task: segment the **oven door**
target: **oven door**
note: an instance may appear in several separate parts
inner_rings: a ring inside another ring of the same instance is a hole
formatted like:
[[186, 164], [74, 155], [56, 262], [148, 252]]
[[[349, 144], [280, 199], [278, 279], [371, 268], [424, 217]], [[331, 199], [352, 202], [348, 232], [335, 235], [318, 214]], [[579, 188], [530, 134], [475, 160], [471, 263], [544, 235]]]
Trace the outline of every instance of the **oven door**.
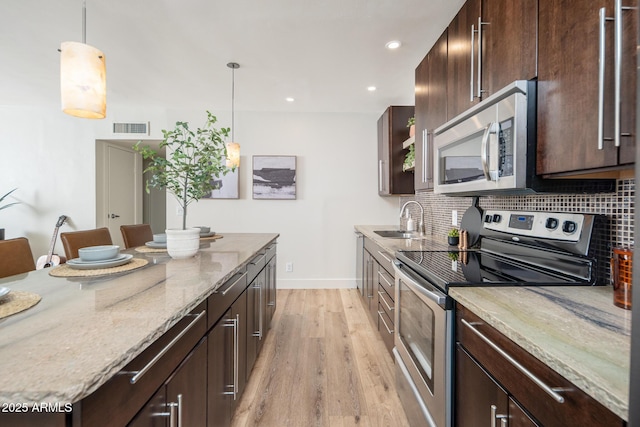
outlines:
[[[395, 353], [397, 360], [397, 380], [409, 418], [414, 418], [416, 413], [422, 412], [420, 423], [412, 422], [412, 425], [427, 425], [437, 427], [451, 427], [452, 339], [452, 306], [451, 299], [434, 286], [409, 269], [406, 265], [396, 261], [394, 267], [396, 276], [395, 345]], [[411, 397], [418, 402], [410, 401]]]

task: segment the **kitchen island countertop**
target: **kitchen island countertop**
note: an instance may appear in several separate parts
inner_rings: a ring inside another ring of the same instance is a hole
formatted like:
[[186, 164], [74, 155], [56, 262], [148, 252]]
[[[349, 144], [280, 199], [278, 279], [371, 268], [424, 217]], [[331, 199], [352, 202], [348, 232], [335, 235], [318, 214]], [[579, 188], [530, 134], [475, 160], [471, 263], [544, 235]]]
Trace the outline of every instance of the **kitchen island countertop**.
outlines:
[[[631, 312], [613, 305], [613, 291], [611, 286], [578, 287], [560, 286], [552, 287], [450, 287], [450, 296], [558, 373], [570, 381], [621, 418], [628, 420], [630, 356]], [[397, 226], [380, 226], [356, 225], [355, 229], [374, 241], [391, 254], [398, 250], [447, 250], [446, 242], [430, 236], [415, 240], [383, 238], [374, 233], [375, 230], [397, 229]]]
[[32, 308], [0, 320], [0, 402], [24, 405], [50, 403], [63, 405], [77, 402], [94, 391], [211, 294], [237, 271], [248, 263], [256, 254], [278, 238], [278, 234], [238, 233], [223, 233], [223, 238], [215, 241], [202, 241], [198, 254], [191, 259], [173, 260], [166, 253], [141, 253], [129, 250], [137, 258], [147, 259], [149, 263], [141, 269], [109, 276], [68, 278], [51, 277], [47, 269], [0, 279], [0, 285], [15, 290], [34, 292], [42, 296], [42, 300]]

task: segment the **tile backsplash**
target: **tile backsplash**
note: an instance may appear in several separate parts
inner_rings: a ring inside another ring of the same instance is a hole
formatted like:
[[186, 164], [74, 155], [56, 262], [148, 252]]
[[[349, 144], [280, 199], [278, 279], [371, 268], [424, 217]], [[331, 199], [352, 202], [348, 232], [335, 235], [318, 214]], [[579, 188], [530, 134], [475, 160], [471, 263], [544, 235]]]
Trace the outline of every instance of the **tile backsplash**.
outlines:
[[[609, 231], [609, 237], [602, 247], [596, 248], [600, 259], [609, 259], [612, 247], [632, 247], [634, 236], [634, 205], [635, 179], [618, 179], [616, 192], [597, 194], [541, 194], [510, 196], [481, 196], [479, 202], [481, 209], [499, 209], [529, 211], [569, 212], [605, 215]], [[432, 192], [419, 192], [413, 197], [409, 196], [401, 198], [401, 205], [410, 200], [415, 200], [423, 206], [425, 218], [425, 233], [438, 237], [442, 235], [442, 240], [446, 242], [446, 234], [452, 227], [452, 210], [458, 210], [458, 225], [466, 209], [471, 206], [473, 198], [469, 197], [453, 197], [436, 194]], [[417, 219], [419, 215], [419, 209], [414, 205], [408, 205], [413, 218]], [[608, 261], [603, 272], [608, 279], [609, 276]], [[404, 226], [403, 219], [400, 226]]]

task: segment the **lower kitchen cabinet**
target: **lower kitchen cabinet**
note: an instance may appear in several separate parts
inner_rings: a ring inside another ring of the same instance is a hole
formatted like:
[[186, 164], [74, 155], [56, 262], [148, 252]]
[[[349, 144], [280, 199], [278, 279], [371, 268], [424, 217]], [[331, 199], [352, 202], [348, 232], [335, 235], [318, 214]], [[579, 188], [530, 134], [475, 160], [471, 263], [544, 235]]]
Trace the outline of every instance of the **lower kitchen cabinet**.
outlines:
[[456, 315], [455, 424], [460, 427], [499, 426], [543, 426], [547, 427], [584, 426], [624, 426], [625, 422], [602, 405], [495, 329], [465, 307], [457, 303]]
[[362, 300], [364, 307], [368, 310], [373, 321], [391, 355], [394, 344], [394, 319], [395, 279], [392, 266], [392, 256], [388, 255], [385, 250], [370, 239], [365, 237], [363, 260], [364, 267]]
[[269, 330], [277, 305], [276, 288], [277, 272], [276, 265], [277, 260], [276, 251], [276, 243], [273, 243], [267, 250], [266, 278], [266, 296], [265, 300], [266, 304], [266, 321], [265, 332]]
[[196, 426], [207, 426], [207, 379], [201, 373], [202, 366], [206, 366], [207, 360], [207, 338], [203, 338], [199, 343], [162, 387], [157, 391], [151, 399], [132, 421], [128, 427], [133, 427]]

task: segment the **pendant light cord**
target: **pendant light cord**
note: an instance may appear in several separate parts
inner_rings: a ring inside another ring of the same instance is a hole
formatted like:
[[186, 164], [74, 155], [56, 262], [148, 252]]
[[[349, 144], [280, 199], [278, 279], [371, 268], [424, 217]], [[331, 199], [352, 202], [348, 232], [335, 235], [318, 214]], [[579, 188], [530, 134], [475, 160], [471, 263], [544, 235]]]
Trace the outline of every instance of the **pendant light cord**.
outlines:
[[82, 40], [83, 44], [86, 44], [86, 0], [83, 0], [82, 20]]
[[227, 64], [227, 68], [228, 67], [232, 69], [232, 123], [231, 130], [232, 136], [231, 138], [233, 143], [235, 141], [234, 134], [235, 129], [234, 120], [234, 115], [235, 107], [234, 109], [235, 99], [235, 69], [239, 68], [240, 67], [239, 63], [231, 62]]

